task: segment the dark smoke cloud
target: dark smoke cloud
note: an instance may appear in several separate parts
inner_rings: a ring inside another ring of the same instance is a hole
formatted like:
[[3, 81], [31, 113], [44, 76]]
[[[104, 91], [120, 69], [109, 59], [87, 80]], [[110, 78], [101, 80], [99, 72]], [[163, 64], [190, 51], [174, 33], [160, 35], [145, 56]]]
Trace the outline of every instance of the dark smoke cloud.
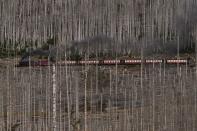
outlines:
[[185, 8], [185, 10], [182, 6], [182, 9], [178, 10], [177, 15], [175, 21], [176, 19], [176, 26], [177, 34], [179, 37], [180, 51], [187, 49], [189, 49], [191, 50], [195, 48], [195, 36], [193, 36], [194, 32], [196, 31], [197, 19], [197, 5], [192, 3], [191, 1], [188, 1], [188, 8]]
[[157, 53], [161, 53], [169, 55], [175, 55], [179, 52], [180, 53], [185, 52], [183, 53], [191, 52], [195, 51], [195, 42], [196, 44], [195, 36], [193, 35], [196, 30], [197, 22], [197, 5], [192, 3], [190, 0], [188, 0], [186, 6], [184, 1], [180, 1], [183, 3], [176, 7], [176, 10], [174, 16], [175, 16], [173, 21], [174, 27], [175, 28], [174, 31], [175, 35], [173, 36], [175, 37], [173, 40], [164, 42], [161, 40], [153, 40], [150, 45], [146, 48], [144, 48], [144, 54], [148, 55], [152, 55]]
[[[196, 30], [197, 22], [197, 5], [193, 4], [191, 0], [186, 1], [180, 1], [180, 4], [175, 6], [173, 17], [174, 15], [173, 22], [170, 24], [173, 24], [173, 29], [171, 30], [174, 36], [173, 35], [174, 38], [170, 40], [165, 40], [165, 41], [161, 38], [156, 38], [152, 40], [148, 37], [148, 34], [145, 34], [148, 38], [140, 40], [134, 42], [132, 38], [128, 38], [131, 40], [127, 40], [119, 42], [116, 41], [112, 38], [102, 35], [97, 36], [80, 41], [74, 41], [69, 49], [71, 53], [75, 52], [79, 52], [81, 54], [88, 53], [89, 51], [89, 54], [94, 53], [98, 53], [119, 54], [125, 55], [126, 54], [131, 53], [135, 55], [140, 55], [140, 53], [143, 47], [144, 56], [145, 55], [165, 54], [168, 55], [176, 55], [179, 51], [180, 53], [185, 52], [194, 51], [195, 45], [195, 38], [193, 35]], [[185, 5], [185, 2], [186, 2], [187, 5]], [[178, 50], [178, 46], [179, 44], [179, 48]], [[166, 14], [161, 14], [164, 15]]]
[[72, 42], [72, 43], [69, 49], [71, 54], [72, 53], [78, 52], [80, 54], [88, 54], [105, 53], [116, 52], [117, 48], [115, 43], [116, 43], [112, 38], [102, 35], [97, 36], [88, 38], [85, 39], [80, 41], [76, 41]]

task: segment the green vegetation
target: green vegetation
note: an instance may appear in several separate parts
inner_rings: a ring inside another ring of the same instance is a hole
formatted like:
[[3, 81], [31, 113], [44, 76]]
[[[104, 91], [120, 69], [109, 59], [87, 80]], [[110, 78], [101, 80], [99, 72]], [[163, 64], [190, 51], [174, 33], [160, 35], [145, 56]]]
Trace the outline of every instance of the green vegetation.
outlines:
[[52, 46], [56, 45], [57, 37], [51, 37], [53, 38], [49, 38], [46, 42], [47, 43], [45, 43], [40, 47], [44, 50], [49, 50], [51, 46]]
[[54, 46], [56, 42], [57, 38], [58, 37], [53, 37], [48, 39], [47, 40], [47, 41], [40, 46], [38, 45], [38, 41], [33, 42], [32, 40], [27, 41], [23, 42], [18, 42], [8, 39], [10, 40], [6, 40], [2, 42], [0, 40], [0, 58], [8, 58], [12, 57], [10, 58], [17, 56], [21, 56], [25, 53], [28, 52], [29, 49], [35, 49], [40, 48], [44, 50], [47, 50], [51, 47], [49, 46]]

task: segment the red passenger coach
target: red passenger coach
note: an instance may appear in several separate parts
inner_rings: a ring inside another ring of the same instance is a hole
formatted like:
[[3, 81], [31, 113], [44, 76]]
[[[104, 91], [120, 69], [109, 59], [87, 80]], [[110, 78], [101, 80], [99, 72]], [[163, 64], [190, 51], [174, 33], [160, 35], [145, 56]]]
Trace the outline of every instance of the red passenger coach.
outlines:
[[84, 61], [79, 61], [79, 64], [86, 64], [88, 62]]
[[42, 60], [39, 62], [39, 66], [48, 66], [49, 65], [49, 61], [47, 60]]
[[57, 63], [60, 65], [73, 65], [77, 64], [76, 61], [61, 61]]
[[163, 60], [157, 60], [151, 59], [149, 60], [149, 59], [144, 61], [146, 62], [144, 63], [149, 64], [156, 64], [163, 63]]
[[184, 60], [170, 59], [171, 60], [167, 60], [167, 64], [187, 64], [188, 62], [188, 60], [184, 59]]
[[89, 60], [85, 61], [87, 60], [83, 60], [78, 62], [81, 64], [91, 64], [89, 65], [94, 64], [92, 65], [96, 64], [99, 64], [99, 61], [97, 60]]
[[104, 60], [104, 64], [109, 65], [111, 65], [120, 64], [120, 60]]
[[137, 64], [141, 64], [142, 62], [142, 60], [125, 60], [125, 64], [135, 64], [133, 65]]
[[88, 64], [99, 64], [99, 61], [97, 60], [90, 60]]

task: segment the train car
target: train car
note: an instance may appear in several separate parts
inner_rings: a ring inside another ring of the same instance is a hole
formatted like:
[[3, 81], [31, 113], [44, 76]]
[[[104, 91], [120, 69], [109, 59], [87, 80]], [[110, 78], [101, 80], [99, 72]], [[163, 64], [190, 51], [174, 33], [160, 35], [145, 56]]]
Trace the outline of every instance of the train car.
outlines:
[[77, 61], [70, 61], [64, 60], [66, 61], [60, 61], [56, 63], [59, 65], [76, 65], [77, 63]]
[[170, 64], [188, 64], [188, 60], [186, 59], [169, 59], [165, 61], [167, 62], [165, 63]]
[[138, 65], [142, 63], [142, 60], [140, 59], [128, 59], [130, 60], [125, 60], [125, 65]]
[[39, 61], [38, 61], [36, 66], [49, 66], [49, 64], [50, 64], [48, 60], [41, 60]]
[[99, 60], [82, 60], [78, 62], [80, 63], [78, 64], [86, 65], [84, 64], [93, 65], [99, 64]]
[[145, 59], [145, 64], [159, 64], [164, 63], [164, 60], [160, 59], [147, 59], [146, 61]]
[[99, 64], [99, 60], [90, 60], [88, 64], [93, 64], [94, 65]]
[[48, 60], [40, 60], [38, 61], [31, 61], [30, 65], [28, 66], [49, 66], [50, 64]]
[[104, 60], [104, 64], [107, 65], [113, 65], [120, 64], [120, 61], [122, 60]]

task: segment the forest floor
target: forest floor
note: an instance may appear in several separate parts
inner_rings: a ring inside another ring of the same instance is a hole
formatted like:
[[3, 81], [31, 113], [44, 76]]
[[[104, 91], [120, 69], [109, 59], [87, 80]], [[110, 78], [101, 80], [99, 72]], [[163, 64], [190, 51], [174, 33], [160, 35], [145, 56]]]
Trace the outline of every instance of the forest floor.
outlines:
[[[85, 78], [84, 67], [78, 66], [72, 66], [67, 68], [63, 67], [57, 67], [57, 102], [57, 106], [58, 126], [63, 130], [68, 128], [68, 101], [70, 102], [70, 107], [71, 117], [70, 119], [72, 128], [75, 128], [79, 124], [81, 131], [83, 131], [85, 124], [85, 118], [87, 118], [87, 128], [91, 131], [109, 130], [110, 131], [119, 130], [124, 131], [137, 130], [142, 131], [146, 129], [153, 130], [163, 130], [176, 131], [191, 130], [196, 124], [195, 106], [196, 98], [195, 77], [194, 70], [185, 66], [165, 68], [158, 66], [153, 67], [154, 66], [145, 66], [143, 72], [142, 71], [139, 65], [129, 69], [128, 66], [102, 66], [98, 67], [98, 73], [96, 70], [96, 66], [89, 66], [89, 70], [87, 73], [87, 79]], [[31, 127], [37, 128], [40, 131], [43, 125], [45, 130], [49, 130], [52, 124], [52, 92], [52, 72], [51, 68], [30, 68], [19, 68], [15, 70], [11, 67], [18, 61], [15, 59], [6, 59], [1, 61], [2, 64], [10, 64], [10, 66], [2, 72], [0, 71], [1, 76], [0, 79], [0, 90], [7, 89], [8, 99], [7, 104], [11, 105], [7, 108], [8, 120], [7, 118], [8, 123], [15, 123], [18, 121], [24, 122], [19, 127], [20, 129], [24, 128], [29, 131], [27, 122], [32, 122]], [[0, 102], [0, 112], [3, 112], [3, 100], [1, 97]], [[6, 119], [1, 113], [0, 118], [0, 122]], [[85, 116], [85, 99], [87, 106], [87, 116]], [[67, 95], [67, 86], [70, 92]], [[87, 93], [85, 97], [85, 85]], [[0, 92], [0, 96], [3, 96], [3, 92]], [[181, 123], [189, 123], [185, 125]], [[7, 77], [4, 77], [6, 72]], [[1, 124], [0, 129], [2, 129]]]

